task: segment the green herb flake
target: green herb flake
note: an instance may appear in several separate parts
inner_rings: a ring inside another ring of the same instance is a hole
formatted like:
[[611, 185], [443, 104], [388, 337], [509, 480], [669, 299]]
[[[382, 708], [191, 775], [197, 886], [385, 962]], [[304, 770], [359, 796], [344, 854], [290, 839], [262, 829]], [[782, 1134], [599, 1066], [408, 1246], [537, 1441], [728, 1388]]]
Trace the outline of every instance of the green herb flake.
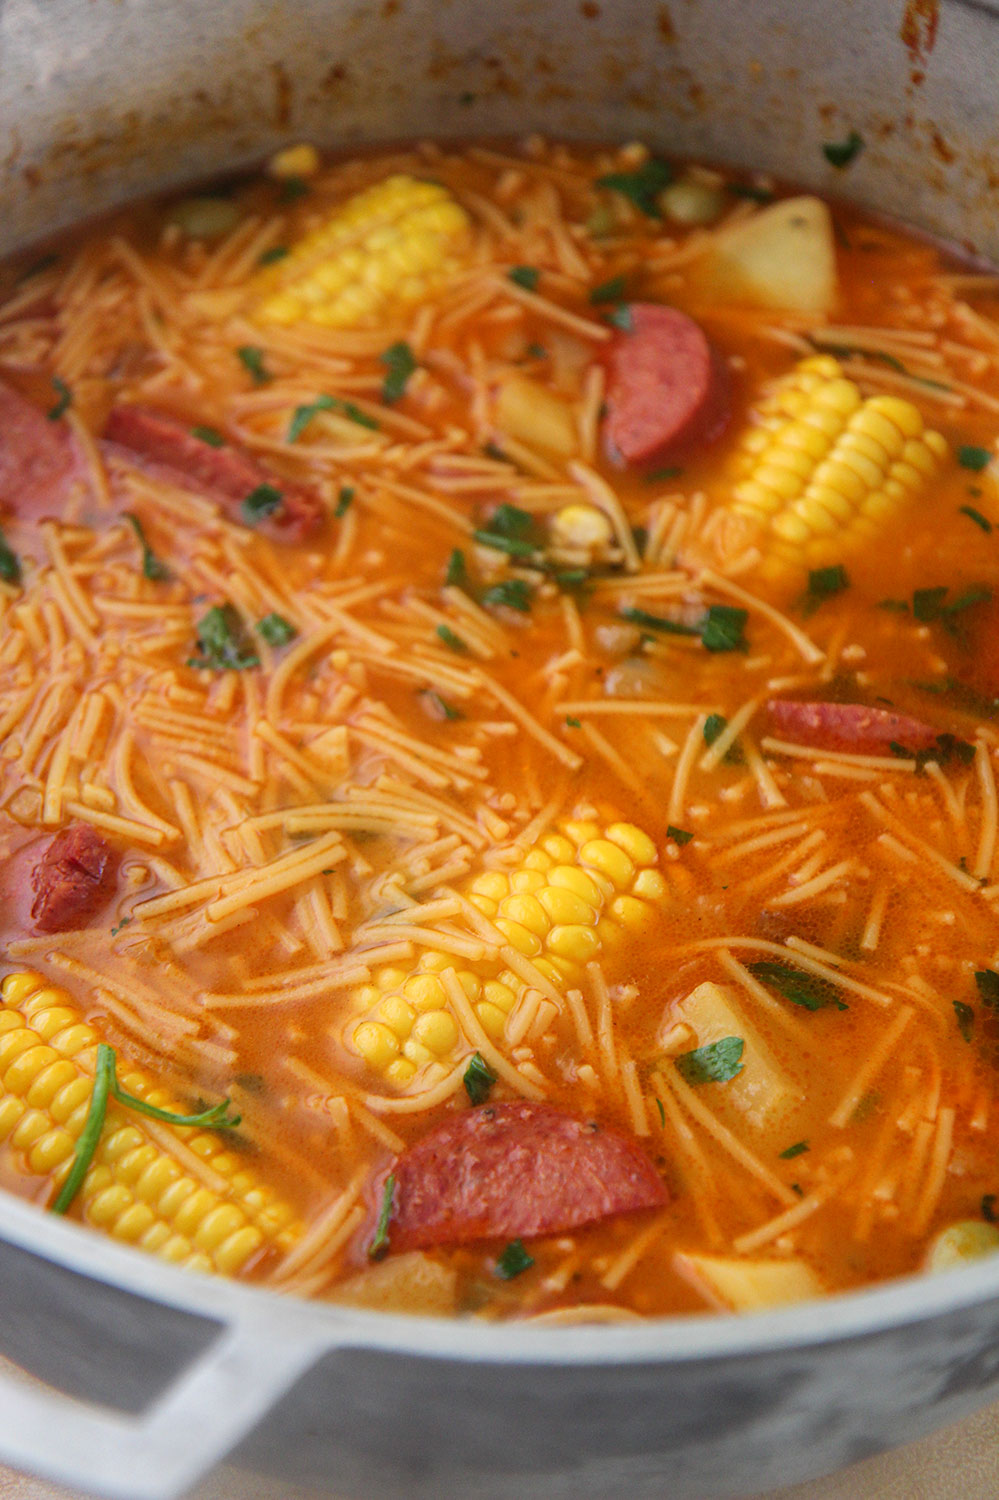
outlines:
[[844, 565], [833, 565], [809, 571], [807, 590], [804, 603], [805, 614], [811, 614], [826, 600], [846, 590], [849, 586], [849, 578]]
[[283, 499], [282, 492], [270, 484], [264, 483], [259, 485], [246, 496], [240, 507], [243, 518], [249, 525], [254, 525], [265, 519], [278, 509]]
[[387, 1254], [390, 1247], [388, 1228], [393, 1211], [396, 1180], [395, 1174], [390, 1174], [385, 1181], [380, 1209], [374, 1235], [368, 1247], [368, 1258], [375, 1261], [382, 1259]]
[[284, 617], [278, 613], [272, 611], [257, 622], [256, 630], [271, 647], [280, 647], [286, 645], [296, 638], [298, 633], [295, 627]]
[[379, 357], [387, 372], [382, 387], [382, 400], [387, 404], [393, 404], [404, 396], [408, 381], [417, 368], [417, 363], [410, 346], [405, 340], [399, 340], [390, 345]]
[[629, 172], [617, 172], [606, 174], [596, 179], [596, 186], [619, 193], [649, 218], [659, 219], [663, 216], [658, 203], [658, 195], [673, 181], [673, 172], [667, 162], [650, 156], [639, 168]]
[[808, 1140], [800, 1140], [779, 1153], [779, 1159], [784, 1160], [791, 1160], [809, 1151], [810, 1147]]
[[990, 534], [993, 530], [993, 523], [986, 518], [980, 511], [969, 505], [959, 506], [959, 513], [965, 515], [977, 525], [985, 534]]
[[921, 622], [925, 623], [934, 621], [940, 617], [948, 591], [947, 586], [936, 586], [914, 590], [912, 598], [912, 609], [914, 617]]
[[530, 586], [523, 579], [513, 578], [499, 582], [484, 591], [480, 602], [487, 606], [503, 606], [524, 613], [530, 613], [532, 593]]
[[992, 970], [981, 970], [974, 973], [975, 984], [981, 1001], [988, 1007], [999, 1010], [999, 974]]
[[273, 264], [287, 257], [289, 253], [289, 247], [285, 245], [276, 245], [261, 253], [257, 261], [258, 266], [263, 267]]
[[466, 107], [474, 104], [476, 100], [476, 96], [474, 92], [466, 90], [458, 94], [458, 101], [459, 105]]
[[526, 290], [533, 292], [537, 287], [540, 275], [540, 271], [535, 267], [524, 265], [519, 265], [510, 269], [508, 273], [508, 279], [516, 285]]
[[703, 728], [703, 738], [707, 746], [712, 746], [725, 730], [728, 722], [726, 717], [717, 713], [713, 713], [707, 716]]
[[14, 585], [20, 584], [22, 577], [22, 571], [20, 561], [7, 542], [0, 530], [0, 579]]
[[355, 498], [355, 489], [350, 486], [342, 486], [339, 492], [337, 502], [334, 509], [333, 514], [336, 519], [342, 519], [348, 512]]
[[334, 403], [336, 409], [341, 412], [349, 420], [369, 430], [375, 431], [380, 430], [380, 423], [376, 418], [363, 411], [350, 401], [337, 399]]
[[479, 1053], [475, 1051], [470, 1060], [463, 1076], [463, 1082], [470, 1104], [476, 1106], [484, 1104], [497, 1080], [497, 1076], [484, 1060]]
[[517, 1238], [508, 1243], [495, 1261], [495, 1275], [504, 1280], [511, 1280], [531, 1268], [535, 1263], [534, 1259], [527, 1251], [521, 1239]]
[[567, 715], [565, 721], [566, 727], [577, 729], [581, 728], [582, 726], [580, 719], [576, 717]]
[[727, 191], [733, 196], [763, 205], [772, 203], [775, 199], [775, 194], [772, 190], [738, 182], [730, 182], [725, 185]]
[[681, 477], [684, 472], [683, 467], [673, 466], [665, 466], [648, 472], [644, 477], [644, 481], [650, 484], [668, 481]]
[[843, 169], [855, 159], [863, 149], [865, 144], [863, 138], [855, 129], [851, 129], [847, 137], [842, 141], [825, 143], [822, 148], [823, 153], [829, 163], [837, 169]]
[[631, 305], [627, 303], [621, 303], [606, 315], [606, 321], [612, 326], [623, 332], [631, 332], [633, 328], [633, 317]]
[[464, 653], [468, 651], [467, 643], [446, 624], [437, 625], [436, 633], [439, 639], [446, 645], [456, 652]]
[[61, 258], [57, 252], [50, 252], [39, 257], [18, 274], [15, 284], [20, 285], [56, 265]]
[[993, 456], [990, 450], [982, 447], [969, 445], [962, 445], [957, 450], [957, 458], [960, 466], [971, 471], [981, 471], [987, 467]]
[[789, 965], [776, 961], [764, 960], [748, 964], [749, 972], [761, 983], [772, 989], [791, 1002], [813, 1012], [832, 1004], [843, 1012], [849, 1007], [834, 994], [830, 985]]
[[722, 1083], [729, 1081], [743, 1070], [741, 1060], [745, 1044], [741, 1037], [729, 1036], [678, 1056], [674, 1060], [677, 1069], [688, 1084], [695, 1086], [710, 1082]]
[[589, 300], [591, 304], [598, 305], [623, 301], [626, 294], [627, 281], [625, 275], [621, 274], [611, 278], [592, 289], [589, 294]]
[[322, 412], [334, 409], [337, 404], [335, 398], [322, 392], [313, 402], [296, 407], [287, 431], [286, 440], [289, 444], [296, 442], [313, 418]]
[[953, 1001], [953, 1007], [961, 1037], [967, 1043], [971, 1043], [974, 1025], [974, 1012], [971, 1006], [961, 1001]]
[[666, 1124], [666, 1116], [664, 1107], [660, 1098], [655, 1094], [653, 1098], [656, 1105], [660, 1120], [661, 1128], [665, 1130]]
[[217, 449], [224, 447], [227, 439], [216, 429], [208, 426], [196, 426], [191, 428], [191, 435], [211, 447]]
[[264, 351], [261, 347], [252, 345], [244, 345], [238, 347], [236, 351], [237, 356], [255, 383], [259, 385], [268, 383], [272, 378], [264, 363]]
[[282, 203], [287, 203], [295, 201], [309, 194], [310, 190], [308, 183], [301, 176], [291, 175], [282, 180], [279, 198]]
[[117, 936], [133, 919], [129, 916], [124, 916], [119, 922], [111, 927], [110, 934], [113, 937]]
[[650, 630], [690, 637], [697, 637], [702, 634], [699, 626], [691, 625], [653, 614], [637, 607], [625, 606], [619, 612], [621, 618]]
[[68, 385], [59, 376], [53, 376], [51, 382], [52, 386], [56, 393], [58, 398], [55, 404], [47, 411], [46, 415], [50, 421], [56, 421], [62, 418], [71, 405], [73, 400], [72, 393]]
[[749, 649], [744, 632], [749, 613], [743, 608], [720, 604], [712, 604], [701, 627], [701, 638], [706, 649], [716, 653]]
[[445, 574], [445, 585], [451, 587], [465, 588], [468, 583], [468, 577], [466, 561], [464, 553], [460, 548], [454, 548], [450, 554]]
[[545, 347], [539, 343], [532, 341], [527, 345], [526, 352], [527, 356], [533, 359], [542, 360], [548, 357], [547, 351]]
[[984, 1194], [981, 1200], [981, 1213], [983, 1218], [989, 1223], [997, 1223], [996, 1207], [997, 1194]]
[[259, 665], [259, 659], [245, 633], [241, 619], [234, 607], [229, 603], [212, 607], [197, 625], [197, 638], [200, 655], [188, 659], [187, 665], [199, 669], [222, 670], [245, 670]]
[[161, 581], [169, 578], [169, 570], [155, 554], [149, 544], [144, 532], [142, 525], [137, 516], [130, 512], [124, 512], [124, 518], [131, 526], [139, 543], [142, 555], [142, 569], [145, 577], [153, 581]]
[[694, 833], [670, 824], [667, 827], [667, 836], [674, 841], [677, 845], [682, 847], [691, 841], [694, 837]]

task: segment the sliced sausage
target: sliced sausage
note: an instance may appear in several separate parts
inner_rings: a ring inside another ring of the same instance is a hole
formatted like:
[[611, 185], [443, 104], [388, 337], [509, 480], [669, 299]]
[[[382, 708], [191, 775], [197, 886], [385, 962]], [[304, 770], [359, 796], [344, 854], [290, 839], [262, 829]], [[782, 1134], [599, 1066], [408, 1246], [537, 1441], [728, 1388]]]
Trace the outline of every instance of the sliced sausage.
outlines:
[[664, 1184], [636, 1140], [616, 1128], [595, 1125], [542, 1102], [519, 1101], [468, 1109], [449, 1118], [400, 1155], [393, 1169], [396, 1180], [389, 1234], [392, 1250], [418, 1249], [495, 1237], [510, 1238], [559, 1233], [612, 1215], [660, 1206], [668, 1200]]
[[228, 443], [218, 447], [202, 440], [190, 428], [173, 416], [140, 405], [122, 405], [112, 408], [104, 434], [106, 440], [164, 473], [168, 478], [230, 504], [238, 505], [262, 485], [269, 485], [281, 493], [281, 502], [257, 527], [275, 539], [292, 542], [301, 541], [318, 528], [323, 516], [323, 504], [313, 491], [283, 479], [263, 467], [247, 451]]
[[55, 835], [30, 875], [35, 898], [30, 915], [39, 932], [55, 932], [80, 927], [106, 903], [114, 889], [116, 862], [112, 851], [102, 836], [87, 824], [75, 824]]
[[78, 472], [78, 457], [71, 432], [64, 421], [49, 420], [46, 414], [12, 387], [0, 382], [0, 506], [26, 519], [38, 519], [45, 516], [59, 516]]
[[937, 731], [916, 718], [883, 709], [860, 704], [799, 701], [776, 699], [769, 700], [766, 706], [772, 728], [781, 736], [805, 746], [864, 754], [889, 754], [894, 743], [913, 753], [935, 748], [938, 740]]
[[727, 366], [694, 320], [671, 306], [635, 302], [630, 305], [630, 327], [610, 341], [607, 357], [608, 376], [604, 438], [611, 455], [629, 464], [646, 464], [672, 459], [693, 448], [710, 443], [722, 433], [730, 414], [730, 392]]

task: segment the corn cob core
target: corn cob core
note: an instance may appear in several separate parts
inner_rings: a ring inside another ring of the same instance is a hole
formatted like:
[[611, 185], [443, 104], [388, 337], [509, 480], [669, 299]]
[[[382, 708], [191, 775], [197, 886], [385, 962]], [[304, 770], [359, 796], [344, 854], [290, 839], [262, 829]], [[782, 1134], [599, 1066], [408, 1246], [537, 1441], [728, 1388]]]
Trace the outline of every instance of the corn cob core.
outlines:
[[[99, 1143], [76, 1200], [85, 1221], [120, 1240], [187, 1267], [236, 1275], [264, 1245], [287, 1251], [301, 1232], [291, 1209], [254, 1178], [214, 1132], [153, 1122], [110, 1103]], [[27, 1172], [50, 1179], [53, 1196], [70, 1170], [74, 1148], [86, 1120], [93, 1087], [98, 1035], [81, 1017], [70, 995], [33, 972], [10, 974], [0, 986], [0, 1140]], [[164, 1135], [175, 1138], [228, 1184], [220, 1193], [191, 1176], [160, 1142]], [[123, 1090], [159, 1108], [183, 1112], [169, 1094], [136, 1069], [118, 1077]]]
[[[585, 965], [627, 934], [642, 930], [669, 892], [666, 881], [658, 869], [655, 843], [631, 823], [615, 823], [603, 828], [591, 821], [571, 821], [545, 836], [514, 873], [493, 870], [477, 876], [467, 889], [468, 898], [558, 991], [578, 981]], [[458, 963], [451, 954], [427, 950], [412, 971], [388, 965], [354, 993], [354, 1014], [346, 1027], [349, 1046], [389, 1083], [402, 1089], [418, 1078], [421, 1086], [432, 1084], [474, 1048], [464, 1039], [439, 974]], [[524, 1006], [540, 1012], [542, 1029], [553, 1008], [540, 993], [499, 961], [471, 969], [457, 969], [457, 976], [483, 1029], [494, 1042], [512, 1047], [535, 1029], [523, 1030]]]
[[306, 235], [284, 259], [260, 275], [256, 284], [261, 297], [256, 314], [263, 321], [286, 325], [303, 322], [344, 329], [372, 323], [389, 309], [413, 306], [445, 283], [458, 267], [458, 254], [467, 242], [470, 224], [465, 212], [441, 185], [399, 173], [349, 198], [326, 222]]
[[756, 420], [743, 437], [736, 455], [737, 472], [743, 475], [734, 486], [728, 508], [729, 524], [720, 527], [719, 542], [723, 558], [732, 559], [751, 544], [761, 550], [760, 574], [774, 580], [801, 581], [805, 572], [838, 562], [865, 546], [925, 486], [949, 451], [944, 437], [926, 427], [915, 405], [892, 395], [865, 398], [831, 355], [802, 360], [789, 375], [781, 379], [756, 412]]

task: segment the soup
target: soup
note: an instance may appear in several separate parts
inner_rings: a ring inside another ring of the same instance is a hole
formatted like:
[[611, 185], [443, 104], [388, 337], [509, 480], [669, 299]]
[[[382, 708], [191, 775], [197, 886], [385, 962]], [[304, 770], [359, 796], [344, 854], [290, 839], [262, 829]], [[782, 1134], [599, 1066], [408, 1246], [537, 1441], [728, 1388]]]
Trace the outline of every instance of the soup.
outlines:
[[201, 195], [138, 207], [6, 268], [0, 312], [0, 705], [4, 960], [0, 1022], [0, 1179], [7, 1189], [177, 1263], [296, 1293], [409, 1311], [567, 1321], [762, 1307], [828, 1294], [995, 1250], [998, 1183], [991, 1145], [999, 1053], [995, 765], [999, 284], [904, 230], [765, 180], [661, 161], [642, 148], [572, 148], [531, 140], [522, 147], [426, 145], [324, 164], [310, 146], [282, 153], [260, 174]]

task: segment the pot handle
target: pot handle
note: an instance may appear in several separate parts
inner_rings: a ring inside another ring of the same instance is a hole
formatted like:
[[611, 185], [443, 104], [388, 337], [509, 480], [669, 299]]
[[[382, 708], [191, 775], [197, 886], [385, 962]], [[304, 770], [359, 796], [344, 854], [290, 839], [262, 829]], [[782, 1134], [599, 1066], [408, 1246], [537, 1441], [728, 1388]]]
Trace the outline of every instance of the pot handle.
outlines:
[[3, 1458], [10, 1465], [115, 1500], [176, 1500], [224, 1458], [331, 1344], [328, 1332], [323, 1336], [294, 1317], [290, 1322], [268, 1317], [263, 1309], [244, 1309], [145, 1412], [135, 1417], [75, 1401], [0, 1370], [0, 1405], [4, 1426]]

